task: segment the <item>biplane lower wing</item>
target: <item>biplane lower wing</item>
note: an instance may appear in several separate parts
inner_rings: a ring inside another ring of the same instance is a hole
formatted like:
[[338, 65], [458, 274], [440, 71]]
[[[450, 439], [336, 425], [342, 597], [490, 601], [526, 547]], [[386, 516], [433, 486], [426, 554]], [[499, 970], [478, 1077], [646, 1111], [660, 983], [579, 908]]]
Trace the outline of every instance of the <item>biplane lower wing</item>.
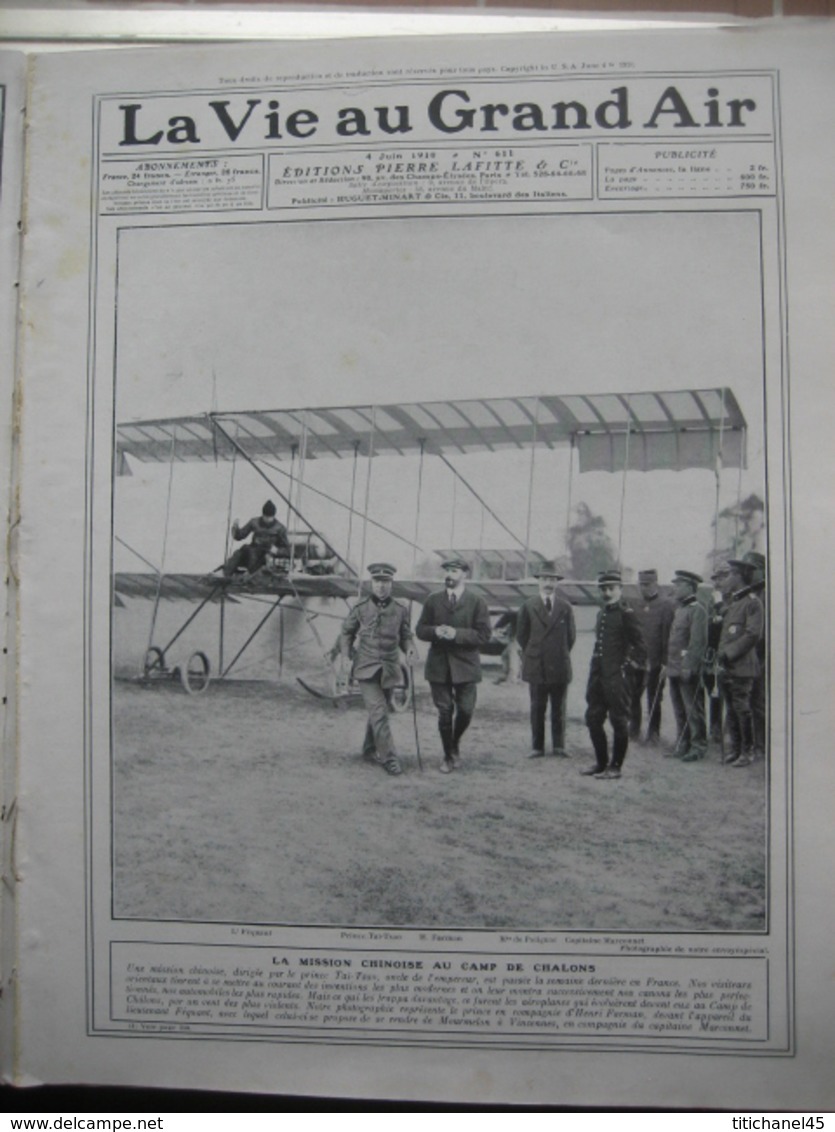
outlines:
[[[367, 582], [360, 589], [355, 579], [338, 576], [318, 576], [300, 575], [275, 577], [254, 575], [244, 580], [224, 579], [219, 575], [181, 574], [164, 574], [161, 579], [153, 573], [120, 573], [114, 576], [114, 590], [117, 597], [196, 601], [239, 601], [256, 596], [277, 598], [339, 598], [349, 602], [370, 591]], [[468, 589], [484, 599], [491, 609], [514, 609], [538, 592], [537, 582], [532, 579], [515, 581], [475, 581], [468, 583]], [[439, 580], [395, 579], [392, 592], [395, 598], [422, 604], [431, 593], [442, 587]], [[564, 580], [559, 585], [561, 594], [574, 605], [589, 605], [600, 604], [596, 581]], [[626, 596], [637, 595], [637, 587], [627, 584], [623, 587]]]

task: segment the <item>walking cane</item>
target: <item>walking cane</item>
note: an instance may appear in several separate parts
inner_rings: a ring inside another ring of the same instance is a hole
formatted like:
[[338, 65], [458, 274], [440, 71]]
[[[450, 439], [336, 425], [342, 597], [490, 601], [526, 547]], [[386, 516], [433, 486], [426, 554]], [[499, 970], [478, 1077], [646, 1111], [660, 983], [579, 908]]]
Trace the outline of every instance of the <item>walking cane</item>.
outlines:
[[414, 674], [414, 667], [410, 665], [409, 672], [413, 721], [415, 737], [417, 762], [420, 772], [423, 773], [423, 768], [420, 747], [417, 716]]
[[720, 763], [724, 765], [725, 759], [724, 717], [720, 680], [721, 665], [716, 649], [708, 648], [705, 654], [703, 669], [703, 674], [710, 672], [713, 682], [708, 695], [706, 723], [709, 739], [713, 739], [711, 720], [711, 709], [712, 701], [716, 700], [719, 706], [719, 731]]
[[663, 691], [664, 686], [666, 682], [666, 676], [659, 679], [654, 696], [649, 709], [647, 727], [644, 737], [644, 743], [648, 740], [651, 731], [653, 715]]
[[689, 726], [697, 704], [696, 695], [706, 691], [704, 684], [703, 674], [699, 673], [698, 686], [689, 710], [686, 716], [685, 723], [678, 737], [672, 753], [674, 758], [679, 750], [682, 739], [689, 731]]

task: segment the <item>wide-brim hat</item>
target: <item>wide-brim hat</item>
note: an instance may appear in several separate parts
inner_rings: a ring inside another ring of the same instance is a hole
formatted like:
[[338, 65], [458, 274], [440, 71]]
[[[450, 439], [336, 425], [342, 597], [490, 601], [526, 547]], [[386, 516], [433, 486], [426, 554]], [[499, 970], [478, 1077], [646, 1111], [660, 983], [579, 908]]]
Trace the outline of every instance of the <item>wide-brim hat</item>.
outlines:
[[553, 560], [544, 560], [532, 573], [535, 578], [549, 577], [557, 580], [561, 580], [566, 576], [559, 572]]
[[444, 560], [441, 565], [443, 569], [452, 568], [456, 568], [469, 573], [470, 569], [470, 566], [468, 562], [462, 558], [454, 556]]

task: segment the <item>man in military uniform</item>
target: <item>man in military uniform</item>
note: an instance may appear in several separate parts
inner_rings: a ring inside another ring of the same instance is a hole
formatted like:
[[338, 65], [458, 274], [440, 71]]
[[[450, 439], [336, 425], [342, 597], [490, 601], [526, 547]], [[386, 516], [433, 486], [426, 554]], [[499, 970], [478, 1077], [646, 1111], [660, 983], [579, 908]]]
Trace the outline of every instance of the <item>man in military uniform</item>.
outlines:
[[720, 687], [725, 709], [730, 750], [726, 752], [725, 763], [737, 767], [746, 767], [752, 764], [754, 745], [752, 698], [754, 682], [761, 670], [756, 648], [763, 634], [763, 607], [758, 597], [750, 591], [751, 567], [741, 560], [732, 559], [716, 570], [716, 579], [726, 603], [717, 655]]
[[647, 722], [646, 743], [650, 746], [657, 746], [660, 740], [661, 715], [664, 681], [662, 677], [662, 670], [666, 660], [669, 635], [675, 611], [675, 603], [662, 596], [658, 588], [658, 576], [656, 569], [646, 569], [638, 572], [638, 584], [641, 597], [634, 607], [647, 649], [646, 681], [636, 680], [631, 706], [629, 739], [639, 739], [641, 730], [642, 718], [642, 700], [645, 691], [647, 708]]
[[425, 602], [415, 631], [418, 638], [431, 643], [426, 662], [425, 673], [437, 712], [443, 755], [439, 768], [442, 773], [450, 773], [458, 765], [460, 740], [470, 724], [475, 709], [478, 683], [482, 680], [479, 649], [489, 643], [492, 631], [488, 608], [483, 600], [465, 588], [470, 565], [462, 559], [452, 558], [442, 564], [445, 572], [444, 589], [431, 594]]
[[755, 678], [752, 690], [752, 709], [755, 757], [764, 757], [766, 749], [766, 691], [767, 661], [766, 654], [768, 635], [768, 608], [765, 595], [766, 583], [766, 557], [755, 550], [744, 553], [742, 560], [752, 568], [751, 580], [748, 589], [759, 598], [763, 606], [763, 633], [757, 646], [757, 654], [760, 665], [760, 674]]
[[702, 671], [707, 645], [708, 621], [707, 612], [697, 598], [697, 588], [703, 582], [700, 576], [690, 571], [678, 570], [672, 579], [677, 603], [669, 636], [665, 674], [669, 682], [670, 696], [677, 724], [677, 740], [673, 753], [685, 762], [692, 762], [704, 758], [707, 752], [707, 741], [704, 688], [702, 680]]
[[708, 612], [708, 639], [703, 676], [703, 681], [708, 697], [708, 725], [710, 742], [718, 746], [724, 759], [724, 710], [719, 686], [717, 654], [726, 604], [718, 587], [719, 575], [715, 572], [710, 576], [714, 587]]
[[224, 564], [223, 571], [225, 577], [232, 577], [238, 569], [244, 568], [250, 575], [264, 566], [270, 553], [279, 549], [290, 555], [290, 546], [285, 526], [276, 518], [276, 506], [272, 500], [267, 500], [263, 506], [261, 515], [251, 519], [242, 527], [235, 521], [232, 527], [232, 536], [235, 541], [241, 541], [251, 536], [250, 542], [238, 548]]
[[371, 577], [371, 593], [357, 602], [343, 623], [339, 644], [343, 655], [354, 658], [353, 674], [359, 686], [368, 716], [362, 754], [381, 764], [388, 774], [397, 775], [402, 773], [389, 723], [392, 689], [401, 683], [400, 650], [404, 651], [409, 664], [414, 664], [417, 660], [407, 607], [391, 597], [395, 567], [387, 563], [375, 563], [368, 567]]
[[539, 585], [539, 595], [527, 600], [520, 608], [516, 638], [522, 650], [522, 680], [529, 684], [532, 743], [530, 758], [542, 758], [545, 752], [545, 722], [549, 701], [551, 706], [551, 733], [553, 754], [558, 757], [569, 757], [565, 748], [565, 699], [568, 685], [572, 678], [570, 654], [576, 639], [575, 619], [571, 604], [556, 592], [557, 582], [562, 578], [552, 562], [544, 562], [536, 575]]
[[[612, 570], [599, 574], [598, 583], [604, 607], [598, 612], [595, 631], [595, 639], [586, 694], [587, 703], [586, 720], [597, 763], [579, 772], [584, 775], [593, 775], [598, 778], [619, 779], [628, 747], [630, 709], [634, 684], [646, 665], [647, 651], [635, 612], [622, 599], [622, 582], [620, 571]], [[608, 755], [608, 740], [604, 725], [607, 714], [613, 730], [613, 739], [611, 764]]]

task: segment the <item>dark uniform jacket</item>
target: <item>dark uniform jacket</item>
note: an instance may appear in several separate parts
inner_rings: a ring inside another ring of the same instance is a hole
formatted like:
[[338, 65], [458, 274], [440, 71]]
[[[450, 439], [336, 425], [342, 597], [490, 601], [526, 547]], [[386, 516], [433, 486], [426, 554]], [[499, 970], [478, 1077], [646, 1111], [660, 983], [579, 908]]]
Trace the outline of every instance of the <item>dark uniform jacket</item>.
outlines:
[[763, 635], [764, 619], [763, 607], [758, 597], [750, 591], [742, 590], [732, 596], [724, 613], [718, 651], [720, 665], [729, 676], [751, 678], [757, 677], [760, 672], [760, 663], [757, 653], [757, 646]]
[[353, 674], [358, 679], [370, 679], [382, 671], [381, 684], [384, 688], [394, 687], [401, 682], [399, 649], [406, 650], [413, 641], [408, 608], [390, 597], [381, 605], [371, 596], [367, 596], [354, 606], [343, 624], [340, 640], [342, 652], [348, 654], [353, 650], [354, 659]]
[[628, 677], [637, 669], [642, 669], [646, 666], [647, 651], [638, 620], [632, 608], [622, 601], [612, 606], [603, 606], [597, 614], [594, 646], [590, 671], [590, 679], [599, 676], [605, 682], [619, 682]]
[[[488, 608], [483, 600], [465, 588], [453, 609], [445, 591], [438, 591], [428, 597], [423, 607], [415, 632], [420, 640], [431, 642], [425, 665], [425, 678], [432, 683], [472, 683], [481, 681], [481, 669], [479, 649], [489, 643], [492, 631]], [[451, 625], [456, 631], [454, 640], [440, 640], [435, 637], [434, 628], [441, 625]]]
[[650, 670], [656, 669], [666, 663], [669, 635], [675, 612], [675, 603], [659, 593], [650, 598], [639, 597], [634, 604], [634, 610], [639, 622], [647, 649], [648, 658], [647, 665]]
[[520, 609], [517, 627], [517, 641], [523, 651], [521, 678], [528, 683], [544, 685], [568, 684], [572, 678], [570, 651], [575, 643], [576, 635], [575, 621], [572, 607], [568, 601], [555, 594], [552, 598], [551, 614], [547, 614], [543, 598], [539, 595], [526, 601]]

